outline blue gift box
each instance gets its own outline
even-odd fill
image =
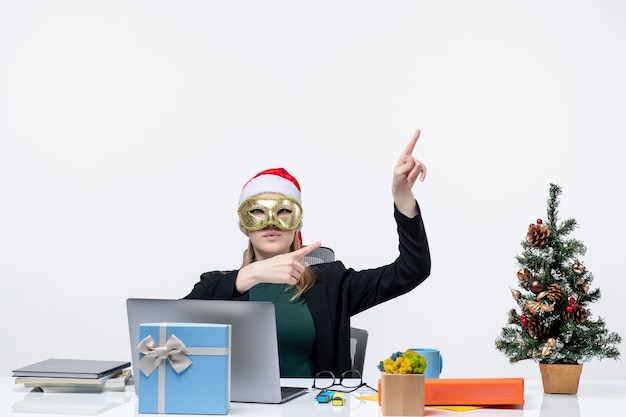
[[[198,323],[146,323],[140,325],[139,336],[138,409],[139,413],[182,414],[228,414],[230,399],[230,361],[231,325]]]

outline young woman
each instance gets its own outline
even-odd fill
[[[276,309],[281,377],[313,377],[317,372],[328,370],[338,375],[351,368],[350,349],[350,317],[371,307],[406,293],[420,284],[429,276],[431,263],[428,242],[420,211],[412,190],[417,180],[424,181],[427,168],[411,155],[421,133],[418,129],[400,156],[394,168],[392,190],[399,242],[399,257],[392,263],[377,268],[358,271],[346,267],[339,261],[308,266],[303,263],[303,257],[320,246],[320,241],[302,248],[300,234],[302,212],[300,187],[296,179],[281,167],[261,171],[243,186],[238,209],[241,230],[249,236],[249,246],[243,264],[238,270],[205,272],[186,299],[224,299],[248,301],[272,301]]]

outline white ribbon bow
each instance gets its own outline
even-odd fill
[[[139,361],[139,368],[147,377],[151,375],[153,371],[158,368],[162,361],[169,360],[171,366],[177,373],[181,373],[190,366],[192,362],[185,353],[185,346],[183,342],[174,335],[173,335],[166,341],[165,346],[158,346],[150,334],[141,341],[138,347],[139,351],[145,355]]]

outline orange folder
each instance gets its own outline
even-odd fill
[[[426,378],[425,381],[425,405],[479,405],[483,406],[488,405],[517,405],[524,404],[524,382],[523,378]]]
[[[425,406],[478,406],[501,405],[524,405],[524,378],[442,378],[434,379],[428,377],[425,381]],[[378,383],[378,401],[380,406],[382,387],[381,382],[379,378]]]

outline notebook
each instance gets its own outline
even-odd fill
[[[89,360],[77,359],[63,359],[51,358],[36,363],[13,370],[13,377],[42,377],[92,379],[96,380],[123,370],[131,365],[128,361]]]
[[[307,392],[309,388],[299,387],[287,387],[281,386],[274,304],[270,302],[215,300],[171,299],[150,299],[128,298],[127,309],[133,372],[138,375],[138,361],[139,327],[140,323],[157,322],[195,322],[225,324],[232,324],[231,344],[231,401],[276,404],[285,402]],[[139,378],[135,378],[136,385]]]

